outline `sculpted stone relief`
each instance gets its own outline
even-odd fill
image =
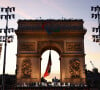
[[[35,51],[35,42],[22,42],[20,45],[20,51]]]
[[[25,59],[24,61],[23,59],[22,66],[22,78],[31,78],[32,68],[32,67],[30,59]]]
[[[70,63],[70,69],[69,67],[70,70],[71,78],[80,78],[80,61],[77,59],[73,59],[75,60],[71,60]]]
[[[66,42],[66,51],[81,51],[82,49],[82,47],[81,42]]]

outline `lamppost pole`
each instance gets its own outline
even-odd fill
[[[95,12],[91,14],[91,18],[98,19],[98,27],[97,28],[95,27],[92,28],[92,32],[96,32],[96,34],[91,36],[93,37],[93,42],[95,42],[99,43],[100,46],[100,6],[96,5],[98,6],[94,7],[92,5],[91,10],[92,11],[93,11]]]
[[[5,90],[4,86],[5,88],[5,74],[6,62],[6,56],[7,44],[7,36],[8,24],[8,10],[6,10],[7,15],[5,16],[7,16],[6,19],[6,25],[5,34],[5,38],[4,51],[4,56],[3,67],[3,71],[2,84],[2,90]]]
[[[4,41],[4,58],[3,65],[3,69],[2,82],[2,90],[5,90],[5,75],[6,61],[6,55],[7,47],[7,43],[9,38],[7,34],[8,34],[8,29],[9,29],[9,33],[12,29],[13,32],[13,29],[11,28],[8,28],[8,21],[10,19],[13,17],[14,19],[14,14],[10,14],[8,13],[13,11],[11,10],[15,11],[15,8],[13,7],[9,8],[11,7],[6,7],[8,8],[1,8],[1,12],[3,12],[5,10],[6,15],[0,15],[2,20],[4,16],[6,20],[6,28],[4,30],[5,36],[4,40],[1,41]],[[14,38],[12,37],[10,36],[10,38]],[[3,30],[2,28],[1,31]]]

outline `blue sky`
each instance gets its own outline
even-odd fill
[[[85,55],[86,53],[85,61],[87,65],[87,68],[91,70],[92,68],[91,63],[90,65],[90,60],[94,63],[94,67],[95,65],[99,70],[100,72],[100,46],[96,43],[94,43],[93,44],[91,35],[93,34],[91,30],[92,28],[97,26],[97,20],[91,19],[91,6],[94,5],[92,6],[100,5],[100,0],[0,0],[0,7],[5,7],[9,6],[12,7],[12,6],[16,7],[16,13],[15,11],[16,17],[16,19],[9,22],[9,27],[13,27],[13,28],[17,29],[17,23],[18,19],[40,19],[41,16],[43,20],[44,19],[62,19],[62,17],[66,18],[67,19],[83,19],[84,21],[84,26],[87,30],[87,32],[85,36]],[[16,43],[17,39],[16,40],[16,36],[14,33],[15,38],[13,43],[8,44],[8,48],[7,51],[8,55],[7,56],[8,58],[12,57],[15,59],[9,59],[7,60],[7,64],[6,73],[10,73],[13,74],[16,67],[16,51],[17,47]],[[4,20],[0,20],[0,27],[4,28],[5,26],[5,22]],[[3,55],[1,56],[0,65],[0,73],[2,73],[2,63]],[[1,15],[1,11],[0,13]],[[3,51],[2,52],[3,54]]]

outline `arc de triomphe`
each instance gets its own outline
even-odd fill
[[[16,32],[18,41],[17,58],[17,73],[16,71],[17,79],[17,83],[22,84],[22,83],[41,82],[41,54],[46,50],[51,48],[51,49],[56,51],[59,53],[60,57],[60,78],[61,82],[69,82],[73,84],[85,84],[85,63],[84,44],[84,36],[86,32],[86,31],[83,26],[83,20],[19,20],[18,23],[18,29]]]

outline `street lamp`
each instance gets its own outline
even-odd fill
[[[91,10],[92,11],[93,11],[95,12],[91,14],[91,18],[98,19],[98,27],[94,27],[92,28],[92,32],[95,32],[97,34],[93,35],[92,34],[93,42],[95,42],[99,43],[100,46],[100,6],[96,5],[98,6],[94,7],[92,5]]]
[[[13,32],[14,32],[14,29],[12,28],[8,28],[8,20],[12,19],[13,18],[14,20],[15,16],[14,14],[8,14],[11,12],[15,11],[15,7],[9,7],[5,8],[1,8],[1,12],[5,12],[7,14],[1,15],[0,16],[1,19],[5,18],[6,22],[6,28],[4,29],[0,29],[1,34],[3,30],[5,34],[5,36],[0,36],[0,42],[4,42],[4,55],[3,68],[2,82],[2,90],[5,90],[5,74],[6,60],[6,53],[7,47],[7,43],[10,42],[10,38],[12,42],[13,36],[12,35],[8,36],[8,33]]]

